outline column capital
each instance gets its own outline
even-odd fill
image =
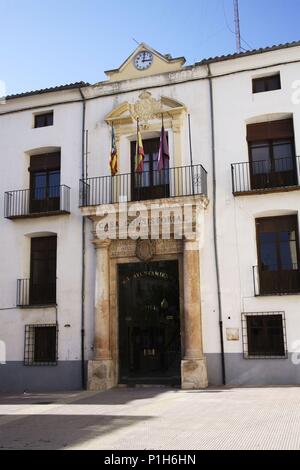
[[[96,249],[106,249],[108,250],[111,244],[111,239],[101,239],[95,238],[93,241],[93,243]]]
[[[199,241],[196,239],[190,239],[185,236],[183,236],[183,251],[199,251]]]

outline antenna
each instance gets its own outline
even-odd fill
[[[240,27],[239,8],[238,0],[233,0],[234,12],[235,31],[236,41],[236,45],[237,53],[240,53],[241,51],[241,42]]]

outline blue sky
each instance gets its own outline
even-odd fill
[[[1,57],[0,68],[0,80],[5,81],[8,94],[59,85],[82,80],[92,83],[105,79],[104,70],[115,68],[121,64],[136,46],[134,40],[147,43],[162,53],[171,53],[173,57],[184,55],[189,63],[212,56],[235,52],[235,36],[230,30],[234,30],[232,0],[50,0],[0,0],[1,25],[0,30]],[[242,38],[247,42],[242,44],[245,49],[262,47],[275,44],[299,40],[300,0],[239,0]]]

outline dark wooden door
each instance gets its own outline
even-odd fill
[[[60,207],[60,152],[56,152],[54,153],[31,156],[30,163],[30,213],[39,213],[59,211]]]
[[[131,179],[132,201],[142,200],[169,197],[169,175],[168,160],[165,160],[166,168],[158,171],[158,159],[160,140],[159,138],[155,138],[151,139],[143,140],[144,154],[144,172],[135,172],[136,142],[131,142]]]
[[[30,287],[30,305],[43,305],[56,303],[56,263],[57,241],[56,236],[33,238],[31,238],[31,264]]]
[[[249,149],[250,157],[250,167],[251,189],[263,189],[285,187],[296,185],[297,183],[296,159],[295,154],[294,144],[292,139],[282,139],[278,140],[274,140],[255,142],[251,142]]]
[[[30,197],[30,213],[39,213],[48,212],[59,211],[60,207],[60,170],[53,170],[49,171],[31,172]]]
[[[181,351],[179,295],[178,266],[177,261],[164,261],[160,262],[125,264],[119,266],[119,345],[120,383],[167,383],[176,384],[180,383],[180,371]]]

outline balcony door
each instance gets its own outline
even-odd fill
[[[293,128],[293,119],[276,121],[251,125],[247,126],[247,137],[249,144],[250,173],[251,183],[251,189],[262,189],[286,187],[297,185],[297,175]]]
[[[279,294],[300,292],[299,250],[298,225],[297,216],[293,216],[271,217],[256,219],[257,240],[259,267],[260,294]]]
[[[51,236],[49,237],[40,237],[31,239],[31,251],[30,284],[30,305],[44,305],[56,303],[56,265],[57,243],[57,236]]]
[[[141,200],[161,198],[169,197],[169,163],[167,159],[165,162],[166,166],[163,170],[158,170],[158,158],[160,141],[159,137],[151,139],[143,140],[144,154],[144,172],[135,172],[135,164],[136,142],[131,142],[131,174],[132,176],[131,181],[132,199],[136,201]]]
[[[30,213],[41,213],[59,211],[60,207],[60,152],[56,152],[51,154],[36,155],[31,157],[30,166]]]

